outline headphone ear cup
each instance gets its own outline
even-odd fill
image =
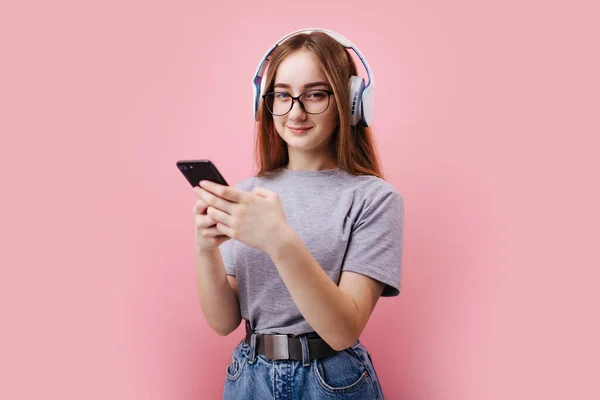
[[[265,93],[266,87],[265,88],[267,79],[266,78],[266,73],[265,76],[262,77],[261,82],[260,92],[258,97],[259,101],[262,101],[262,95],[266,94]]]
[[[265,92],[266,88],[266,72],[271,61],[267,58],[259,67],[259,70],[256,75],[253,82],[254,100],[254,112],[255,120],[258,121],[260,114],[260,106],[263,100],[262,96]]]
[[[350,124],[355,127],[361,119],[362,113],[362,93],[365,87],[365,83],[363,78],[355,76],[351,76],[348,83],[349,93],[350,119]]]
[[[362,118],[361,123],[365,126],[370,126],[372,122],[373,118],[373,105],[375,86],[374,84],[370,84],[363,92],[361,106],[362,104]]]
[[[266,80],[266,76],[262,76],[261,79],[259,92],[257,94],[255,99],[256,107],[255,120],[258,120],[260,115],[260,107],[263,100],[262,96],[265,92]]]

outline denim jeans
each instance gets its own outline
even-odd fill
[[[370,355],[360,341],[348,348],[329,357],[311,360],[307,356],[307,351],[303,351],[304,360],[271,360],[255,352],[243,339],[232,351],[232,362],[227,366],[223,400],[265,400],[269,399],[304,400],[330,399],[383,400],[383,394]],[[308,349],[305,336],[300,336],[304,349]]]

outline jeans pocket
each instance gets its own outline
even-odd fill
[[[241,375],[241,374],[243,367],[243,363],[240,361],[236,359],[232,359],[232,362],[227,366],[226,371],[226,375],[229,380],[237,380]]]
[[[233,381],[239,379],[246,364],[247,364],[245,356],[246,352],[241,342],[233,351],[231,357],[231,362],[226,368],[226,375],[228,380]]]
[[[320,388],[326,392],[332,394],[352,393],[356,392],[363,396],[358,398],[371,398],[373,388],[369,381],[370,376],[369,372],[362,362],[351,349],[345,349],[332,356],[314,360],[313,369],[316,379]]]

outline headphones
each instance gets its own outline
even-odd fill
[[[373,75],[365,59],[356,47],[346,38],[334,32],[324,29],[312,28],[310,29],[304,29],[293,32],[285,36],[273,45],[267,52],[259,64],[253,79],[254,107],[254,115],[256,120],[258,116],[258,108],[260,100],[265,89],[266,80],[263,80],[263,74],[269,63],[269,56],[277,46],[289,38],[298,34],[316,32],[322,32],[327,34],[347,49],[351,49],[357,54],[365,68],[370,82],[366,86],[363,78],[356,76],[351,76],[348,83],[350,95],[349,99],[350,111],[350,122],[352,126],[356,126],[360,122],[365,126],[369,126],[373,118],[373,102],[375,83]]]

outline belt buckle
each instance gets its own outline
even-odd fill
[[[264,336],[265,344],[265,353],[266,357],[272,360],[285,360],[289,359],[288,335],[272,334]]]

